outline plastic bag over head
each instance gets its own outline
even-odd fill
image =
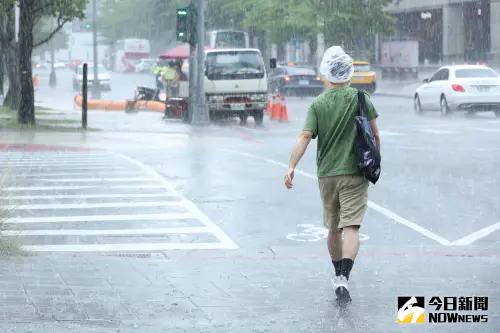
[[[319,69],[321,74],[332,83],[342,83],[350,81],[353,75],[354,71],[353,61],[351,57],[347,54],[344,51],[340,46],[332,46],[325,51],[321,64]]]

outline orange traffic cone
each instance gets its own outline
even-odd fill
[[[279,121],[283,122],[287,122],[289,120],[288,115],[288,111],[286,103],[284,96],[281,97],[280,110],[279,117]]]
[[[266,105],[265,112],[269,114],[271,113],[272,109],[273,103],[271,99],[268,99],[268,101]]]
[[[280,119],[281,109],[281,100],[279,96],[274,96],[276,101],[273,104],[271,112],[271,120],[278,120]]]

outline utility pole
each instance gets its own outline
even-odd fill
[[[92,18],[93,32],[92,30],[93,38],[93,78],[92,91],[92,95],[94,99],[100,99],[101,97],[99,84],[98,77],[98,52],[97,29],[97,5],[96,0],[92,0]]]
[[[195,125],[207,125],[209,121],[208,109],[207,108],[204,84],[205,76],[204,70],[205,52],[204,48],[205,42],[205,0],[196,0],[197,9],[196,32],[196,44],[195,48],[196,52],[196,64],[195,68],[196,74],[194,78],[190,78],[190,80],[194,79],[196,83],[193,89],[193,93],[194,97],[192,101],[194,105],[192,116],[192,123]]]
[[[55,64],[55,57],[54,42],[54,38],[52,38],[49,42],[50,51],[51,63],[51,70],[49,78],[49,86],[53,88],[56,87],[56,76],[54,62]],[[52,29],[54,29],[54,21],[51,22]]]

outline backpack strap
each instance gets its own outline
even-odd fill
[[[358,116],[366,117],[366,100],[365,93],[361,90],[358,89],[357,93],[358,101]]]

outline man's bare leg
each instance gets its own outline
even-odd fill
[[[339,304],[346,304],[352,301],[348,289],[348,279],[360,247],[359,234],[359,226],[343,227],[342,253],[342,257],[340,261],[340,273],[337,282],[337,287],[335,290]]]
[[[329,230],[327,241],[328,250],[333,264],[335,269],[335,275],[338,276],[340,275],[341,266],[342,252],[342,231],[340,230],[333,231]]]
[[[342,258],[348,258],[354,261],[358,253],[360,247],[359,232],[359,226],[352,226],[343,228],[344,232],[344,241],[343,239],[341,254],[342,252]]]

